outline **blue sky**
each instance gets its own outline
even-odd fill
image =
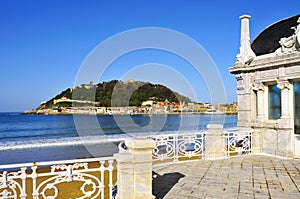
[[[184,34],[198,42],[207,52],[215,63],[222,77],[226,93],[226,102],[236,101],[236,82],[234,76],[228,72],[228,68],[234,64],[236,55],[239,49],[240,31],[240,25],[239,16],[246,13],[252,16],[250,23],[251,41],[269,25],[277,21],[294,15],[299,14],[300,1],[290,0],[265,0],[261,1],[255,0],[212,0],[208,1],[192,0],[187,1],[181,0],[175,0],[113,1],[77,1],[71,0],[28,1],[0,0],[0,94],[0,111],[21,111],[36,108],[40,102],[48,100],[65,89],[73,86],[78,72],[83,61],[96,46],[111,36],[130,29],[148,27],[160,27],[174,30]],[[149,67],[149,63],[156,63],[168,66],[186,79],[192,86],[198,101],[205,102],[211,101],[204,80],[196,76],[191,66],[183,60],[172,54],[157,50],[148,50],[129,53],[121,57],[112,64],[103,76],[99,77],[99,81],[107,81],[115,79],[132,77],[137,80],[154,81],[151,74],[138,76],[128,75],[128,71],[132,70],[139,66],[145,65]],[[168,86],[178,92],[189,95],[185,88],[180,86],[180,81],[175,81]],[[160,74],[162,78],[168,74]],[[153,83],[164,83],[158,81]]]

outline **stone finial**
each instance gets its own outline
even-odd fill
[[[240,48],[240,52],[237,56],[237,62],[239,62],[246,65],[249,65],[253,60],[256,56],[252,49],[251,50],[250,39],[249,22],[250,16],[248,15],[242,15],[241,17],[240,15],[241,23],[241,33]]]

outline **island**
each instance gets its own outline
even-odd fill
[[[220,104],[214,105],[210,103],[204,103],[194,102],[187,97],[180,94],[161,84],[153,84],[149,82],[135,81],[131,78],[130,80],[126,81],[115,80],[94,84],[91,82],[88,84],[82,84],[73,88],[69,88],[47,101],[40,104],[36,109],[25,111],[25,114],[84,114],[101,115],[128,114],[132,115],[139,114],[237,114],[237,103],[227,104]]]

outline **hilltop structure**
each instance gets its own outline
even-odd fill
[[[228,70],[235,75],[237,80],[238,112],[238,127],[242,129],[247,129],[253,131],[253,150],[260,152],[278,156],[291,157],[300,157],[300,15],[295,16],[279,21],[262,31],[250,45],[250,39],[249,22],[250,16],[244,15],[240,17],[241,21],[241,35],[240,52],[237,56],[236,64]]]

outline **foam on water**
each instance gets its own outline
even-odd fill
[[[88,144],[94,144],[106,142],[116,142],[125,139],[125,137],[122,139],[120,135],[118,138],[108,138],[105,136],[89,136],[85,137],[75,137],[63,138],[55,139],[51,138],[47,139],[39,139],[33,140],[27,141],[29,140],[23,141],[9,141],[1,142],[0,145],[0,151],[11,150],[17,150],[35,148],[41,148],[67,146],[72,146]]]
[[[126,134],[104,135],[93,136],[75,137],[53,138],[48,138],[32,140],[8,141],[0,142],[0,151],[13,150],[18,150],[34,148],[44,148],[68,146],[84,145],[88,144],[90,145],[111,142],[119,142],[131,137],[152,137],[157,135],[178,134],[182,134],[202,132],[206,130],[198,131],[193,130],[191,131],[171,131],[151,132],[135,133],[130,135]],[[237,131],[237,127],[232,128],[227,128],[223,130],[232,132],[233,131]]]

